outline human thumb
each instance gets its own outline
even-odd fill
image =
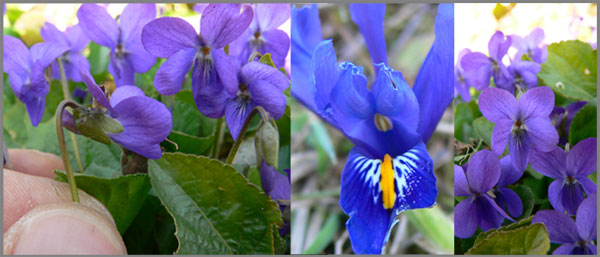
[[[4,254],[27,254],[31,255],[40,254],[62,255],[67,254],[93,254],[97,255],[118,254],[127,254],[126,249],[119,233],[110,219],[96,210],[78,203],[68,202],[61,202],[37,206],[22,217],[4,233]]]

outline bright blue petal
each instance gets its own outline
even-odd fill
[[[334,86],[335,86],[339,76],[340,70],[339,72],[336,54],[332,44],[331,40],[325,40],[316,47],[311,63],[311,67],[313,71],[316,92],[315,99],[316,106],[319,113],[323,113],[330,103],[330,95]]]
[[[387,64],[386,45],[384,31],[384,21],[386,5],[384,4],[350,4],[350,14],[352,19],[357,25],[364,39],[374,64],[384,63]]]
[[[421,117],[418,130],[425,143],[430,138],[445,109],[451,103],[453,96],[453,64],[454,42],[454,13],[453,4],[440,4],[438,8],[438,13],[435,22],[435,40],[426,58],[416,79],[413,89],[419,102]]]

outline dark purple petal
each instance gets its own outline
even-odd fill
[[[111,59],[107,68],[109,72],[113,75],[115,83],[117,87],[125,85],[134,85],[135,77],[135,73],[132,66],[131,62],[126,58],[117,58],[113,51],[111,55]]]
[[[29,75],[30,74],[24,74],[24,77],[22,77],[14,71],[10,71],[12,72],[9,72],[9,79],[11,88],[16,97],[22,101],[23,101],[23,92],[22,94],[23,88],[23,84]]]
[[[507,155],[500,160],[501,174],[497,184],[498,187],[505,187],[516,182],[522,177],[524,170],[517,170],[513,164],[512,165],[512,160],[510,155]]]
[[[502,204],[498,203],[500,207],[505,208],[509,215],[510,214],[514,218],[518,217],[522,214],[523,208],[523,204],[518,194],[516,194],[513,190],[506,188],[502,188],[500,189],[501,195],[497,195],[497,199],[501,197],[502,199]]]
[[[550,119],[546,117],[541,118],[530,118],[525,121],[525,124],[527,128],[527,134],[530,141],[533,147],[537,150],[544,152],[552,151],[556,147],[559,138],[558,133],[555,128],[552,124]]]
[[[119,87],[119,90],[115,90],[111,96],[109,101],[112,107],[114,107],[120,103],[122,101],[128,98],[136,96],[145,96],[144,92],[139,88],[134,86],[122,86],[124,87]]]
[[[4,35],[3,40],[4,45],[3,47],[4,59],[3,57],[4,72],[8,73],[12,72],[16,72],[20,76],[26,75],[33,64],[29,51],[25,45],[22,41],[12,36]]]
[[[69,47],[52,43],[42,42],[43,43],[38,43],[32,46],[30,50],[31,56],[33,62],[39,61],[42,67],[45,68],[53,62],[56,58],[60,56],[64,53],[69,50]]]
[[[492,136],[491,141],[492,139],[492,148],[493,152],[497,155],[501,155],[504,151],[508,142],[508,139],[511,133],[511,129],[513,125],[513,121],[508,119],[504,119],[497,121],[493,129]]]
[[[492,73],[492,66],[491,62],[487,56],[482,53],[478,52],[472,52],[465,55],[460,61],[462,67],[464,71],[463,75],[464,74],[468,84],[472,86],[477,90],[481,90],[489,86],[490,80]]]
[[[185,80],[186,75],[192,67],[197,50],[194,48],[183,48],[171,56],[160,66],[155,75],[154,80],[154,86],[160,95],[173,95],[180,91]]]
[[[457,196],[467,196],[471,195],[467,179],[463,169],[459,166],[458,165],[454,165],[454,195]]]
[[[84,83],[87,86],[88,90],[92,95],[101,105],[109,110],[109,112],[114,112],[110,103],[103,91],[96,83],[90,73],[89,70],[80,70],[80,74]]]
[[[491,122],[496,123],[501,120],[506,119],[515,121],[518,113],[519,103],[512,94],[504,90],[497,88],[485,88],[482,92],[479,98],[479,106],[480,110],[485,117]],[[552,100],[551,104],[555,103]]]
[[[579,237],[577,233],[576,223],[568,216],[558,211],[552,210],[543,210],[536,213],[531,222],[534,223],[543,223],[546,227],[548,231],[551,242],[556,243],[574,243],[579,241]]]
[[[143,27],[142,34],[142,42],[146,50],[157,57],[167,58],[184,48],[195,48],[200,45],[200,39],[194,28],[186,21],[180,18],[172,17],[161,17],[148,23]]]
[[[124,126],[124,132],[117,134],[108,134],[112,139],[124,147],[141,155],[147,158],[154,159],[160,158],[162,154],[160,144],[169,134],[172,128],[172,118],[170,112],[165,105],[152,98],[144,96],[134,96],[120,101],[114,108],[117,120]],[[127,90],[127,86],[116,88],[115,95],[121,90]]]
[[[562,201],[563,195],[562,197],[563,191],[563,183],[564,183],[563,179],[557,179],[551,183],[548,189],[548,197],[549,201],[553,208],[554,209],[558,211],[563,212],[565,211]]]
[[[567,115],[566,120],[566,125],[565,129],[568,134],[568,132],[570,128],[570,125],[572,120],[576,114],[587,102],[583,101],[577,101],[579,102],[574,102],[568,106],[566,108]]]
[[[200,32],[205,43],[211,47],[217,49],[222,48],[240,36],[249,26],[254,16],[252,8],[247,5],[243,5],[243,10],[240,14],[240,4],[209,4],[204,10],[201,19],[201,25]]]
[[[236,67],[236,61],[234,57],[225,54],[224,49],[212,49],[211,52],[213,59],[215,69],[221,84],[230,95],[235,95],[238,89],[238,80],[236,75],[237,71]]]
[[[456,237],[463,238],[468,238],[472,236],[476,230],[479,224],[479,218],[477,215],[475,203],[473,196],[466,199],[460,202],[455,206],[454,217],[454,233]]]
[[[528,61],[519,61],[515,60],[509,65],[508,70],[512,75],[514,77],[518,76],[522,79],[524,84],[529,88],[537,86],[537,74],[541,69],[540,64],[534,62]]]
[[[552,252],[552,255],[573,255],[574,250],[575,248],[575,244],[573,243],[567,243],[563,244],[557,248]]]
[[[509,150],[513,164],[517,170],[525,170],[527,166],[529,158],[530,148],[531,142],[530,135],[525,133],[516,135],[512,132],[508,139]]]
[[[224,115],[225,103],[230,96],[228,92],[224,90],[220,83],[217,82],[217,75],[214,69],[204,72],[204,65],[197,65],[193,68],[192,85],[192,89],[196,105],[199,111],[206,116],[212,118],[218,118]]]
[[[254,10],[256,19],[259,26],[262,31],[266,31],[276,29],[286,21],[290,18],[290,4],[257,4]]]
[[[526,120],[530,118],[538,117],[542,117],[547,118],[552,111],[554,106],[554,94],[552,90],[548,87],[536,87],[529,90],[522,95],[519,101],[519,106],[521,113],[521,120]]]
[[[154,64],[157,58],[145,50],[140,40],[136,41],[130,41],[126,47],[128,51],[128,55],[126,57],[131,64],[133,69],[136,73],[144,73],[148,71]]]
[[[373,64],[383,63],[387,64],[386,46],[385,42],[384,25],[385,12],[386,8],[385,4],[381,3],[382,4],[350,4],[349,7],[351,18],[357,25],[364,39],[372,59]]]
[[[504,209],[497,204],[494,200],[493,198],[486,194],[482,194],[482,195],[485,199],[491,206],[493,210],[494,210],[500,215],[507,219],[511,220],[511,221],[515,222],[515,220],[510,217],[504,210]],[[499,222],[498,226],[502,223],[500,222]]]
[[[571,215],[575,215],[578,208],[580,204],[584,199],[583,187],[576,183],[569,183],[567,178],[563,183],[565,183],[561,191],[562,200],[562,204],[567,214]]]
[[[90,42],[90,40],[85,34],[82,30],[80,24],[75,25],[67,28],[64,33],[66,37],[67,38],[72,50],[78,52],[83,50],[87,47]]]
[[[110,15],[105,8],[95,4],[84,4],[78,9],[77,15],[81,28],[88,38],[100,45],[108,47],[112,49],[116,47],[119,34],[119,28],[114,18],[110,16]]]
[[[496,155],[491,152],[487,150],[481,150],[474,154],[469,161],[469,163],[466,175],[468,182],[473,193],[485,193],[492,189],[497,183],[500,176],[500,164]]]
[[[491,205],[495,205],[498,210],[504,211],[495,203],[493,199],[489,198],[489,200],[484,196],[486,195],[482,195],[476,198],[476,206],[477,204],[476,215],[480,218],[479,225],[482,231],[486,231],[500,227],[505,218]],[[505,216],[509,217],[506,213]]]
[[[51,42],[66,46],[70,46],[70,44],[68,40],[65,35],[61,31],[56,28],[56,26],[51,23],[47,22],[45,22],[43,27],[41,29],[40,33],[43,40],[47,42]]]
[[[291,190],[290,181],[288,177],[277,171],[272,167],[267,164],[263,158],[260,168],[261,183],[264,191],[271,199],[276,200],[290,200]]]
[[[576,224],[577,228],[580,238],[586,241],[592,241],[597,240],[597,207],[596,194],[588,196],[584,201],[582,201],[576,213]]]
[[[497,62],[501,62],[502,58],[506,54],[508,50],[511,45],[511,38],[506,36],[506,40],[504,34],[500,31],[496,31],[492,36],[488,44],[488,48],[490,55],[490,57],[497,61]]]
[[[225,104],[225,118],[228,128],[233,139],[237,140],[240,131],[245,121],[250,113],[254,107],[254,104],[251,102],[246,102],[238,98],[233,98],[228,100]]]
[[[253,102],[257,105],[260,105],[276,119],[281,118],[285,112],[286,100],[283,90],[289,86],[289,81],[286,76],[277,69],[259,62],[253,61],[244,66],[241,71],[242,77],[248,87],[249,92]]]
[[[24,96],[25,100],[24,102],[31,121],[34,127],[38,125],[42,118],[44,113],[45,107],[45,100],[46,102],[45,96],[39,96],[32,94],[28,94],[24,91]]]
[[[596,171],[597,163],[597,138],[588,138],[578,142],[569,152],[566,158],[566,162],[567,174],[571,176],[586,176]]]
[[[566,161],[567,155],[559,146],[554,146],[554,150],[550,151],[551,152],[532,151],[530,162],[531,165],[534,170],[546,176],[557,179],[563,179],[566,175]]]
[[[126,6],[121,14],[119,18],[119,25],[121,33],[121,40],[126,43],[133,41],[140,41],[140,35],[144,26],[149,22],[156,17],[156,9],[155,4],[135,4],[131,3]]]
[[[285,65],[285,58],[287,57],[290,46],[290,39],[287,33],[281,30],[271,30],[263,32],[262,35],[264,37],[265,43],[261,52],[262,54],[271,53],[274,64],[278,67],[281,67]]]

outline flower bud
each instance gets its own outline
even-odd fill
[[[76,128],[79,133],[94,140],[108,145],[111,144],[111,138],[105,133],[112,133],[114,134],[123,132],[124,128],[120,122],[109,116],[101,110],[93,108],[84,107],[82,108],[75,108],[73,111],[73,116]]]
[[[257,158],[257,162],[260,163],[263,158],[266,163],[276,169],[277,169],[278,160],[279,140],[279,134],[277,130],[273,126],[270,122],[262,122],[257,132],[256,136],[255,143]]]

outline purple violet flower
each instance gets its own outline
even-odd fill
[[[508,66],[508,70],[511,75],[512,82],[508,90],[513,93],[516,86],[520,87],[522,90],[532,88],[538,85],[537,77],[537,73],[541,70],[540,64],[529,61],[525,61],[515,60]]]
[[[237,140],[238,135],[246,119],[254,107],[258,105],[262,106],[273,118],[278,119],[284,114],[286,105],[286,98],[283,91],[289,87],[289,80],[281,71],[271,66],[253,60],[242,67],[237,74],[240,84],[235,96],[228,98],[223,107],[219,106],[215,108],[224,108],[225,112],[225,119],[233,139]],[[210,109],[212,106],[206,106],[202,103],[196,104],[203,109]]]
[[[156,16],[156,9],[155,4],[128,4],[118,18],[119,22],[110,16],[110,15],[104,7],[94,4],[84,4],[78,9],[77,16],[79,20],[79,25],[83,31],[91,40],[100,45],[107,47],[111,49],[111,56],[108,70],[113,76],[117,87],[124,85],[134,85],[135,73],[143,73],[147,71],[154,65],[156,58],[145,50],[141,41],[141,36],[142,27]]]
[[[461,60],[466,54],[471,53],[471,50],[465,48],[459,52],[457,60],[455,65],[454,74],[455,81],[454,82],[455,88],[455,92],[458,92],[462,98],[465,102],[469,102],[471,100],[471,96],[469,90],[470,87],[464,74],[464,70],[461,64]]]
[[[554,92],[548,87],[536,87],[522,94],[518,100],[508,91],[497,88],[487,88],[483,90],[479,98],[479,107],[484,117],[495,124],[492,135],[492,150],[497,155],[501,155],[508,143],[510,153],[513,164],[518,170],[524,170],[527,166],[531,148],[543,152],[547,152],[552,151],[558,142],[558,134],[551,122],[549,117],[554,105]]]
[[[579,102],[574,102],[565,108],[561,107],[555,107],[550,115],[554,125],[558,132],[560,137],[559,142],[560,145],[564,145],[568,142],[568,137],[572,120],[576,114],[587,102],[585,101],[577,101]]]
[[[22,41],[12,36],[4,35],[3,39],[4,47],[4,64],[3,69],[9,76],[11,87],[15,95],[21,102],[25,103],[29,116],[33,126],[37,126],[41,120],[44,113],[46,97],[49,91],[49,84],[45,77],[45,69],[57,58],[70,48],[62,45],[45,42],[36,44],[29,49],[25,45]]]
[[[533,169],[546,176],[557,179],[550,184],[548,191],[549,200],[554,209],[561,212],[566,212],[570,215],[575,215],[578,207],[584,198],[584,193],[589,196],[596,193],[596,184],[586,177],[596,170],[597,157],[596,155],[597,151],[596,146],[597,142],[596,138],[589,138],[578,142],[567,154],[562,148],[555,146],[551,152],[541,152],[533,151],[531,158],[531,165]]]
[[[244,5],[240,13],[241,4],[209,4],[203,11],[201,19],[200,36],[190,24],[181,18],[167,17],[161,17],[150,22],[143,28],[142,39],[145,48],[155,56],[168,59],[158,70],[154,79],[154,86],[161,95],[174,95],[180,90],[189,70],[193,68],[192,77],[192,88],[194,97],[198,110],[203,114],[212,118],[222,117],[224,113],[224,103],[230,96],[234,96],[238,90],[238,83],[236,73],[236,60],[225,53],[224,47],[240,36],[247,29],[253,18],[253,11],[248,5]]]
[[[480,52],[473,52],[465,55],[461,60],[461,65],[464,69],[465,75],[469,84],[478,90],[481,90],[489,86],[490,78],[493,77],[495,85],[500,88],[509,89],[511,79],[510,74],[502,61],[503,57],[506,55],[511,43],[511,38],[506,36],[506,39],[501,31],[497,31],[492,36],[488,44],[489,57]]]
[[[83,33],[79,25],[75,25],[68,28],[63,32],[59,31],[53,24],[46,22],[41,31],[41,35],[44,41],[57,44],[68,47],[68,50],[58,59],[62,60],[66,76],[75,82],[82,82],[79,71],[80,69],[89,70],[89,63],[86,57],[81,52],[86,48],[90,41]],[[56,62],[52,62],[53,79],[60,79],[60,71]],[[79,63],[84,66],[79,67]]]
[[[514,221],[497,203],[495,197],[492,192],[494,186],[498,183],[501,176],[501,166],[496,155],[487,150],[481,150],[472,155],[469,161],[466,172],[458,165],[454,165],[455,196],[469,196],[467,198],[458,203],[455,207],[455,214],[454,218],[455,226],[455,236],[461,238],[470,238],[480,226],[483,231],[499,227],[505,218]],[[507,178],[512,176],[505,176]]]
[[[523,37],[516,35],[510,35],[512,42],[512,47],[516,48],[517,52],[514,57],[515,61],[521,60],[523,55],[527,55],[530,59],[539,64],[541,64],[545,62],[547,58],[547,46],[542,43],[545,37],[544,30],[540,28],[536,28],[531,31],[529,35]]]
[[[172,128],[172,117],[170,112],[164,104],[152,98],[145,96],[142,90],[135,86],[124,85],[116,89],[112,94],[109,100],[102,90],[96,83],[88,70],[81,70],[81,76],[88,89],[92,95],[100,104],[105,112],[113,118],[120,122],[124,128],[123,132],[117,134],[107,133],[110,138],[122,146],[147,158],[152,159],[159,159],[162,154],[160,144],[169,134]]]
[[[517,170],[512,163],[511,157],[512,156],[508,155],[500,159],[500,166],[501,172],[498,181],[493,190],[495,196],[495,200],[497,204],[505,210],[509,214],[513,217],[518,217],[522,214],[523,206],[522,201],[518,195],[512,190],[505,187],[515,183],[523,176],[524,170]]]
[[[597,239],[597,196],[594,194],[583,200],[576,213],[575,221],[570,217],[563,213],[555,210],[543,210],[538,212],[532,220],[532,223],[543,223],[547,228],[551,242],[560,244],[562,245],[554,250],[553,255],[597,255],[597,247],[594,243]]]
[[[260,168],[260,172],[261,182],[263,189],[268,196],[272,199],[277,202],[282,212],[287,207],[276,200],[284,200],[289,201],[291,197],[291,186],[290,169],[285,169],[286,176],[277,171],[272,167],[268,165],[263,158]],[[284,222],[284,226],[279,229],[280,235],[284,235],[289,234],[290,230],[290,226],[289,222]]]
[[[284,66],[286,57],[290,48],[290,39],[287,33],[277,28],[290,18],[290,4],[254,4],[254,18],[246,31],[237,39],[232,42],[230,46],[230,55],[239,57],[240,63],[247,63],[251,54],[256,51],[262,54],[270,53],[274,64],[278,67]]]

